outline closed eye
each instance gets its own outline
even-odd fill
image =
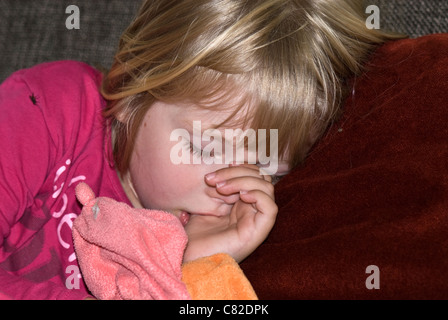
[[[192,142],[185,140],[184,145],[185,148],[188,148],[189,152],[194,156],[199,158],[204,157],[202,158],[206,159],[210,158],[214,156],[214,151],[212,150],[209,155],[207,152],[203,152],[203,149],[196,147]]]

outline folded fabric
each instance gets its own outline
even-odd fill
[[[81,182],[76,188],[77,198],[84,206],[80,216],[74,221],[73,234],[76,254],[85,283],[91,292],[96,298],[104,300],[120,299],[127,300],[170,299],[245,300],[256,300],[257,296],[250,283],[234,259],[226,254],[218,254],[189,262],[182,266],[183,253],[187,242],[187,237],[180,220],[168,212],[132,208],[127,205],[105,197],[96,198],[87,184]]]
[[[89,289],[97,299],[121,299],[125,300],[138,299],[191,299],[186,287],[182,280],[182,273],[181,268],[184,250],[187,243],[187,236],[183,227],[178,218],[166,212],[161,211],[132,208],[126,204],[104,197],[96,198],[89,186],[83,182],[76,186],[76,194],[78,199],[84,206],[80,216],[74,221],[73,232],[75,249],[82,275]]]

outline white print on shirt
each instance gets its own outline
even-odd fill
[[[55,218],[61,218],[61,219],[57,228],[57,232],[59,244],[64,248],[68,250],[70,249],[70,244],[63,240],[61,234],[62,227],[66,224],[72,231],[73,225],[73,221],[79,216],[74,213],[65,213],[68,203],[68,197],[66,193],[61,194],[64,186],[64,182],[61,183],[58,188],[57,182],[59,179],[71,164],[71,160],[69,158],[63,166],[62,166],[56,171],[56,175],[54,181],[53,191],[52,198],[57,199],[58,197],[62,197],[62,205],[60,210],[53,212],[52,215]],[[66,282],[67,288],[74,288],[79,289],[79,285],[76,285],[75,279],[78,280],[81,278],[78,267],[75,265],[68,265],[65,271],[69,273],[73,273],[73,277],[69,277]],[[82,175],[72,178],[69,183],[68,187],[72,186],[75,182],[87,180],[86,177]],[[76,260],[76,256],[74,250],[68,258],[68,262],[72,262]],[[67,285],[67,281],[72,284],[71,286]]]

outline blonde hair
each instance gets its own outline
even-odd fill
[[[237,90],[244,93],[246,101],[256,102],[256,106],[246,118],[252,128],[278,129],[279,154],[288,153],[289,164],[294,167],[303,160],[312,135],[316,137],[320,136],[337,115],[348,87],[348,80],[361,72],[363,66],[373,49],[386,41],[402,37],[396,34],[366,29],[363,2],[358,0],[146,0],[142,5],[136,18],[122,35],[113,66],[103,80],[102,93],[108,104],[105,115],[111,119],[114,138],[114,159],[120,173],[127,170],[133,148],[134,140],[144,114],[156,100],[200,103],[218,96],[223,99]],[[236,108],[234,115],[241,109]]]

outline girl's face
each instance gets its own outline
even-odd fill
[[[193,142],[193,121],[201,121],[202,131],[211,128],[225,120],[229,114],[182,105],[171,104],[158,101],[149,109],[143,120],[136,138],[134,150],[131,159],[128,173],[123,178],[122,182],[125,190],[134,206],[170,212],[178,217],[188,214],[215,215],[220,216],[229,214],[233,205],[239,198],[238,194],[227,196],[219,194],[214,187],[207,186],[204,175],[229,166],[226,164],[206,164],[202,161],[198,164],[183,164],[174,164],[170,157],[171,150],[180,141],[170,141],[171,133],[177,129],[186,129],[190,134],[190,141]],[[287,166],[280,164],[279,171],[288,171]],[[187,140],[186,147],[181,152],[189,152],[190,147]],[[195,157],[198,155],[193,154],[188,156]],[[195,146],[195,148],[202,148],[203,146]]]

